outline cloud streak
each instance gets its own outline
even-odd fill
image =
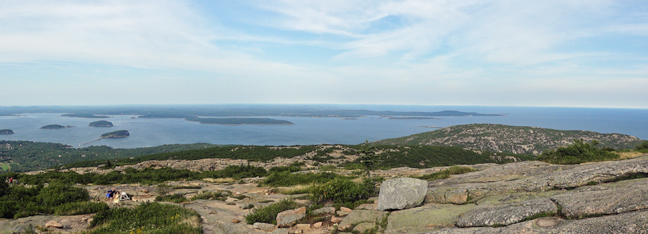
[[[113,1],[0,1],[0,71],[4,71],[0,78],[8,89],[0,92],[0,97],[23,96],[26,104],[228,103],[364,103],[423,104],[627,106],[648,108],[648,95],[638,92],[637,87],[647,87],[648,47],[642,41],[648,37],[648,7],[642,1],[580,0],[521,1],[499,0],[477,1],[434,1],[412,0],[386,1],[286,1],[203,2],[185,1]],[[142,94],[122,99],[108,100],[92,97],[93,92],[73,92],[77,89],[99,90],[97,82],[117,90],[122,85],[125,96],[139,89]],[[56,95],[46,84],[55,85],[63,80],[73,82],[75,87],[57,87],[85,97],[86,103],[76,96]],[[119,78],[109,74],[90,72],[94,67],[98,70],[123,69]],[[233,3],[231,8],[238,17],[231,17],[218,9]],[[26,98],[35,91],[56,99]],[[41,82],[44,74],[53,74],[50,82]],[[0,101],[0,105],[15,105],[14,101]],[[62,67],[51,68],[52,62]],[[542,95],[552,93],[551,99]],[[602,93],[609,97],[597,97]]]

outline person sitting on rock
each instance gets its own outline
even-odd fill
[[[116,189],[112,188],[111,189],[107,191],[106,198],[106,199],[110,201],[113,196],[114,196],[115,190]]]

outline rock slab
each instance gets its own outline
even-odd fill
[[[380,189],[377,207],[377,210],[399,210],[412,208],[418,206],[424,202],[427,191],[428,183],[423,180],[411,178],[397,178],[384,181]]]
[[[306,207],[302,207],[297,209],[284,211],[279,213],[276,218],[277,224],[280,227],[289,227],[294,224],[296,223],[296,221],[304,217],[305,217],[306,211]]]
[[[555,214],[558,210],[556,205],[549,198],[539,198],[518,203],[487,207],[478,208],[460,217],[457,223],[457,227],[472,227],[495,226],[500,226],[513,224],[534,216],[549,215]]]

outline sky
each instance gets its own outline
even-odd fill
[[[22,1],[0,0],[0,106],[64,105],[177,104],[278,103],[295,104],[370,104],[593,107],[648,108],[648,2],[644,0],[545,0],[541,1],[511,0],[359,0],[295,1],[273,0],[207,1],[144,0],[138,1],[84,1],[64,0]]]

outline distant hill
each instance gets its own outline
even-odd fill
[[[469,124],[465,125],[458,125],[439,129],[435,131],[427,132],[398,138],[388,139],[372,142],[372,144],[397,145],[426,145],[457,146],[473,150],[497,152],[520,154],[538,155],[546,150],[553,149],[571,144],[574,139],[583,139],[586,141],[596,140],[600,142],[600,147],[610,147],[618,149],[629,149],[640,143],[642,140],[636,137],[622,134],[610,133],[612,134],[604,134],[590,131],[574,130],[559,130],[535,127],[519,126],[512,126],[496,124]]]
[[[103,115],[99,115],[84,113],[74,113],[72,114],[64,114],[61,116],[68,117],[86,118],[110,118],[110,116]]]

